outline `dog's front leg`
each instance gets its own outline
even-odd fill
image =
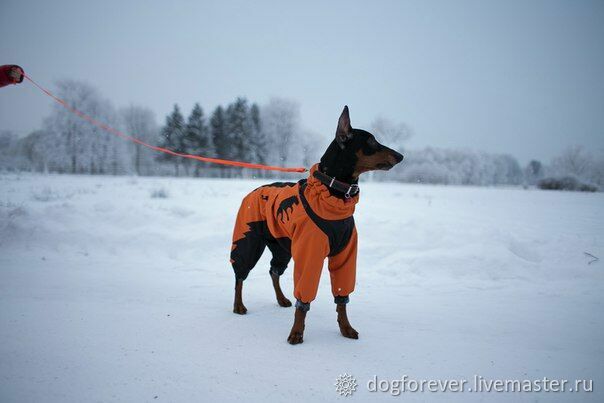
[[[351,326],[347,316],[346,303],[337,303],[336,306],[337,316],[337,320],[342,336],[353,339],[358,339],[358,332]]]
[[[237,279],[236,282],[235,290],[234,305],[233,312],[242,315],[247,313],[247,310],[243,303],[242,298],[242,288],[243,280]]]
[[[296,303],[294,323],[291,330],[287,340],[291,345],[296,344],[303,343],[303,334],[305,326],[305,322],[306,314],[310,307],[310,303],[302,303],[299,299]]]

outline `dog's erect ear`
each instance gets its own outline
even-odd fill
[[[347,106],[345,106],[343,111],[339,119],[337,128],[336,133],[336,140],[341,149],[345,149],[345,143],[352,138],[352,129],[350,121],[349,111]]]

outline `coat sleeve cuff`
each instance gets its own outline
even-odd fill
[[[304,312],[308,312],[310,309],[310,302],[306,303],[303,303],[301,300],[297,299],[295,305],[296,308]]]

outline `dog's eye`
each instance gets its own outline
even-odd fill
[[[379,145],[376,140],[372,137],[370,137],[367,142],[368,146],[372,148],[372,149],[376,149],[380,146]]]

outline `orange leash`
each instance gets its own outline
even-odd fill
[[[114,135],[156,151],[184,158],[194,159],[195,160],[217,164],[247,168],[285,172],[293,172],[302,173],[308,170],[302,167],[295,167],[289,168],[237,161],[206,157],[177,152],[158,146],[154,146],[132,136],[126,134],[97,120],[90,116],[67,104],[67,102],[58,97],[37,83],[29,76],[23,73],[24,77],[39,89],[69,111],[92,124]]]

